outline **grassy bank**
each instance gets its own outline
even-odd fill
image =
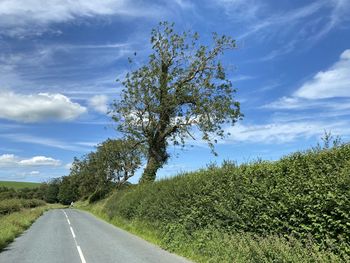
[[[350,261],[350,145],[344,145],[333,149],[298,152],[274,162],[261,161],[237,166],[231,163],[226,163],[221,167],[212,167],[208,169],[186,174],[147,185],[129,187],[114,193],[106,202],[90,208],[96,214],[123,228],[178,254],[185,256],[199,262],[343,262]]]
[[[24,231],[31,226],[32,223],[46,211],[50,209],[57,208],[61,208],[63,205],[51,204],[46,204],[42,206],[38,206],[34,208],[23,208],[19,211],[4,215],[0,215],[0,251],[3,249],[19,235]]]

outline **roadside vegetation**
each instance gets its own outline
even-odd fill
[[[107,199],[94,205],[84,207],[97,215],[166,249],[198,262],[350,262],[350,144],[318,147],[305,152],[297,152],[274,162],[258,161],[247,164],[237,165],[231,162],[226,162],[220,167],[212,166],[197,172],[187,173],[168,179],[158,181],[152,184],[146,184],[125,186],[116,191]]]
[[[23,208],[14,212],[3,214],[0,215],[0,251],[2,250],[11,242],[24,231],[39,217],[46,211],[50,209],[57,208],[61,208],[63,205],[55,204],[47,204],[44,202],[40,202],[28,200],[24,202],[31,202],[32,205],[36,204],[37,206],[29,208]],[[9,204],[15,202],[11,200],[5,200],[0,202],[2,206],[6,202]],[[14,201],[17,202],[18,200]]]
[[[59,178],[54,178],[47,182],[41,183],[36,184],[36,187],[27,187],[27,183],[17,182],[25,187],[22,187],[0,186],[0,200],[11,199],[37,199],[42,200],[48,203],[54,203],[58,202],[57,196],[61,179]]]
[[[0,189],[0,251],[3,249],[19,235],[31,225],[38,217],[42,215],[44,211],[54,208],[60,208],[64,206],[57,204],[48,204],[48,202],[53,203],[57,201],[55,198],[56,194],[55,192],[58,188],[57,181],[56,179],[49,182],[40,184],[36,184],[17,182],[13,182],[1,184]]]
[[[32,208],[45,205],[46,204],[44,201],[36,199],[7,199],[5,200],[0,200],[0,215],[4,215],[19,211],[24,208]]]

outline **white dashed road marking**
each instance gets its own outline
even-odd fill
[[[77,246],[78,252],[81,259],[82,263],[86,263],[84,256],[80,247],[81,246]]]
[[[70,227],[71,232],[74,239],[76,238],[75,234],[72,227]]]
[[[74,240],[80,257],[82,263],[86,263],[86,261],[84,257],[83,253],[80,246],[78,244],[76,240],[76,236],[72,227],[69,219],[68,216],[64,210],[63,213],[64,213],[68,223],[70,227],[70,230],[72,234]]]

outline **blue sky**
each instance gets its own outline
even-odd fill
[[[146,62],[151,50],[149,43],[150,30],[160,21],[167,20],[175,23],[178,31],[191,30],[199,32],[202,43],[209,44],[212,32],[229,35],[237,40],[238,48],[226,53],[223,59],[229,77],[238,91],[237,98],[241,103],[244,119],[235,126],[226,128],[232,135],[220,141],[216,147],[219,157],[214,157],[201,139],[190,143],[194,146],[180,150],[173,147],[168,148],[172,156],[169,162],[159,173],[160,177],[170,176],[182,171],[198,169],[211,162],[221,163],[224,158],[241,162],[251,161],[259,157],[269,160],[274,160],[293,151],[306,149],[315,145],[326,129],[348,141],[350,136],[350,0],[289,1],[237,0],[197,1],[177,0],[171,1],[83,0],[2,0],[0,7],[0,180],[34,181],[41,182],[53,177],[67,175],[74,156],[81,156],[93,150],[95,145],[108,138],[117,138],[113,123],[106,113],[110,102],[117,98],[122,86],[114,81],[133,69],[128,65],[127,58],[137,52],[136,62],[138,66]],[[131,181],[136,182],[140,172]]]

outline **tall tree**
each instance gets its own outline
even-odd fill
[[[63,176],[59,187],[58,198],[59,202],[66,205],[70,204],[72,201],[76,201],[79,197],[78,189],[79,185],[75,182],[74,181],[75,178],[72,176]]]
[[[124,87],[119,101],[115,101],[112,106],[113,119],[118,123],[118,130],[124,133],[126,137],[130,138],[145,146],[147,153],[147,164],[142,176],[140,182],[155,181],[157,170],[165,164],[169,157],[167,150],[169,142],[185,146],[185,139],[189,137],[193,138],[193,127],[202,133],[202,139],[207,141],[212,150],[216,141],[210,135],[221,138],[225,136],[223,124],[228,123],[233,124],[242,117],[240,110],[240,104],[234,98],[235,91],[230,80],[226,77],[224,68],[219,59],[225,50],[236,48],[236,43],[230,37],[213,34],[213,44],[209,47],[198,43],[199,37],[197,33],[185,32],[179,34],[174,31],[174,24],[163,22],[151,32],[151,41],[153,52],[150,56],[147,64],[132,72],[127,74],[125,79],[122,83]]]
[[[44,200],[49,203],[55,203],[59,201],[58,199],[59,187],[61,182],[61,178],[52,178],[47,184],[48,186],[44,195]]]
[[[97,186],[99,182],[96,171],[96,152],[91,152],[84,156],[79,159],[75,157],[70,170],[70,176],[74,182],[78,182],[79,187],[78,188],[79,196],[83,198],[87,198],[95,191]]]

